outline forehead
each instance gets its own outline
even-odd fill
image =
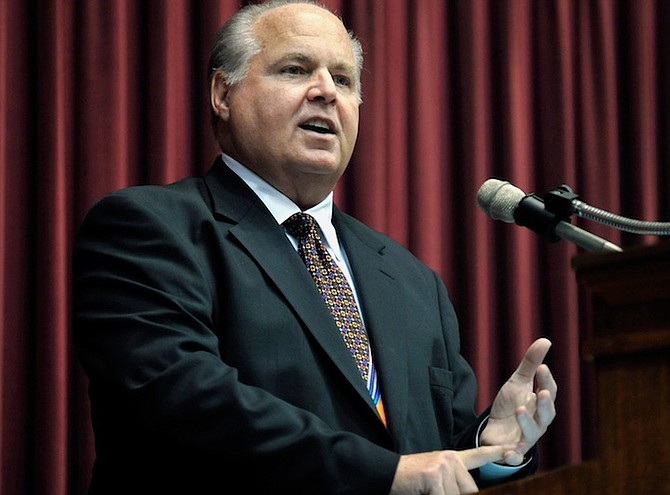
[[[354,63],[354,57],[348,33],[340,19],[330,12],[320,7],[303,4],[294,4],[280,7],[267,12],[259,18],[254,28],[257,37],[263,47],[262,51],[268,55],[272,53],[279,55],[283,52],[290,51],[304,51],[317,53],[322,56],[328,56],[337,58],[339,63]]]

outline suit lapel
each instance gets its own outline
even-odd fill
[[[275,284],[282,293],[328,356],[366,402],[373,411],[374,407],[364,383],[349,352],[342,339],[332,317],[300,257],[287,238],[284,231],[257,196],[246,185],[240,178],[221,162],[216,164],[205,179],[211,192],[215,213],[233,223],[228,232],[241,244]]]
[[[403,328],[399,328],[398,322],[405,320],[395,313],[396,309],[403,307],[402,301],[398,301],[398,269],[384,257],[385,244],[370,235],[366,228],[361,227],[336,209],[334,217],[340,240],[345,249],[352,269],[363,311],[367,330],[370,337],[374,360],[380,380],[382,396],[386,410],[390,429],[398,433],[403,427],[407,412],[408,383],[407,376],[407,349],[410,344]]]

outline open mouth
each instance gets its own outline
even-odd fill
[[[323,134],[335,134],[335,132],[331,129],[329,124],[327,122],[320,120],[312,120],[298,126],[302,129]]]

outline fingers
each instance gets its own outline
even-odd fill
[[[556,415],[555,402],[555,390],[553,394],[548,390],[544,389],[538,393],[537,404],[535,415],[538,425],[544,430],[543,433],[553,421]]]
[[[554,399],[550,391],[545,389],[538,392],[533,409],[522,406],[516,410],[516,417],[518,425],[521,430],[522,444],[522,451],[525,452],[541,438],[555,418],[556,413]]]
[[[521,464],[524,460],[524,455],[520,452],[516,450],[511,450],[506,452],[503,456],[504,463],[510,466],[517,466]]]
[[[419,494],[436,495],[460,495],[476,493],[479,491],[477,486],[469,471],[494,460],[501,460],[505,449],[501,446],[487,447],[489,446],[463,451],[448,450],[402,455],[398,464],[389,495],[415,495]]]
[[[551,396],[552,400],[556,400],[558,386],[548,366],[543,364],[538,367],[536,373],[537,391],[539,392],[542,390],[547,390]]]
[[[467,470],[477,469],[486,463],[500,461],[506,451],[514,448],[514,446],[508,446],[495,445],[491,446],[485,446],[456,452],[457,455]]]
[[[519,407],[516,413],[517,421],[522,433],[522,438],[525,445],[528,448],[537,442],[546,430],[546,426],[537,422],[531,413],[524,407]]]

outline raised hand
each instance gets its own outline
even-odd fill
[[[544,434],[555,417],[555,401],[557,393],[557,385],[547,365],[542,363],[552,344],[547,338],[540,338],[531,344],[517,369],[499,391],[493,403],[489,419],[480,439],[482,445],[517,445],[514,449],[507,450],[503,454],[504,462],[510,465],[517,465],[521,463],[525,454]]]

